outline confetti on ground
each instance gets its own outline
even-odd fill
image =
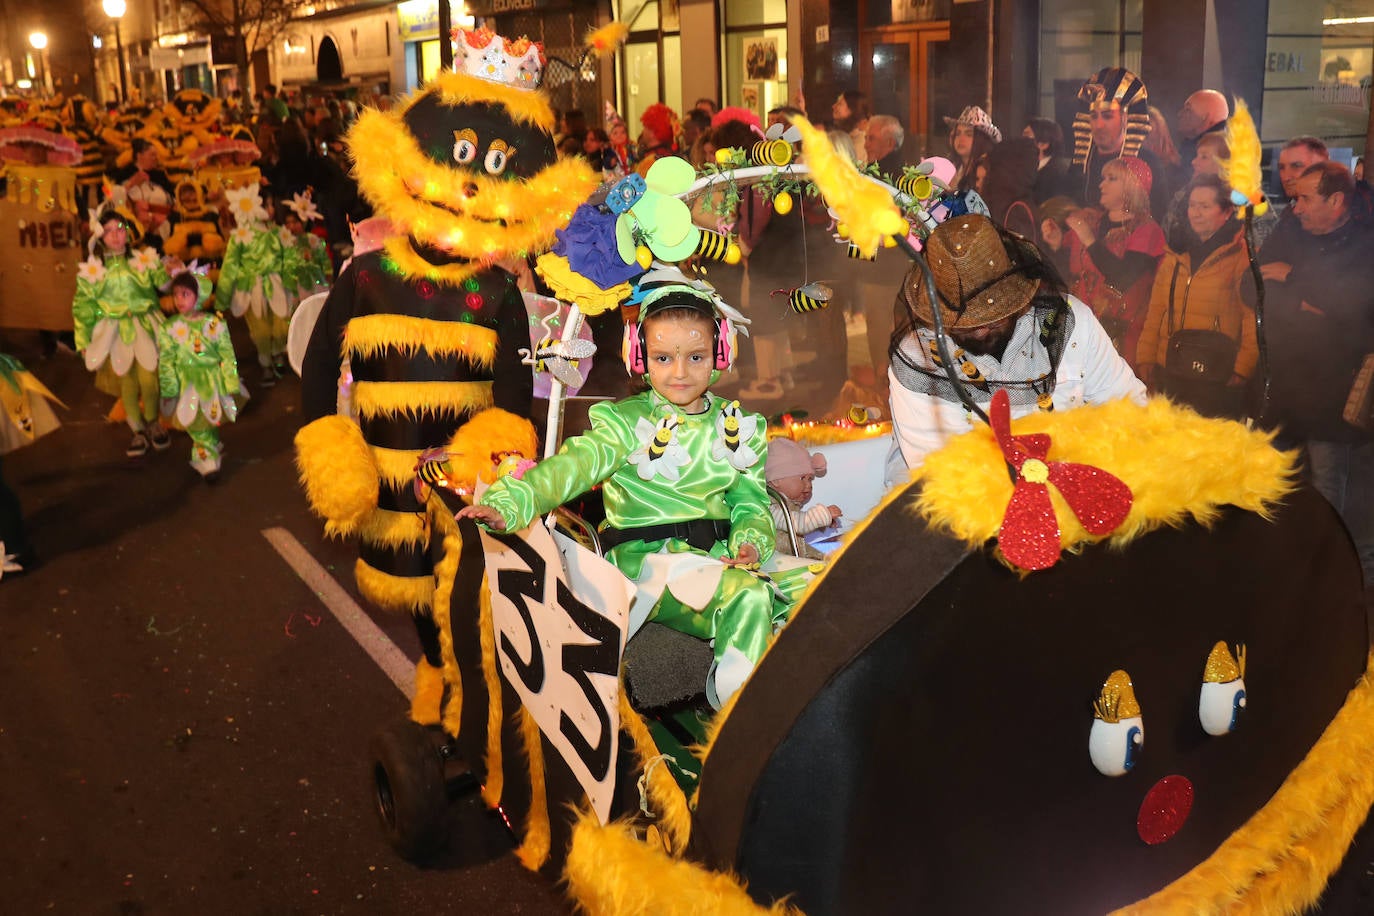
[[[184,625],[171,630],[163,631],[159,630],[155,625],[156,616],[150,616],[149,620],[146,626],[146,632],[156,636],[166,636],[174,634],[180,631]]]

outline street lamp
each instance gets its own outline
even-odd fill
[[[120,79],[121,103],[128,103],[127,76],[120,29],[120,20],[126,12],[127,8],[126,0],[102,0],[102,7],[107,16],[114,21],[115,37]]]
[[[43,84],[50,95],[52,91],[52,82],[46,54],[48,39],[45,33],[41,31],[33,31],[28,37],[30,46],[39,53],[40,65],[43,72]]]

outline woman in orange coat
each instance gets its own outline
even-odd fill
[[[1254,372],[1258,357],[1254,313],[1240,300],[1240,281],[1249,268],[1242,229],[1230,201],[1230,189],[1220,177],[1205,174],[1195,177],[1188,189],[1188,222],[1196,239],[1183,250],[1168,249],[1156,275],[1148,311],[1136,353],[1137,374],[1154,390],[1172,396],[1209,415],[1242,417],[1243,392],[1247,379]],[[1222,359],[1222,365],[1207,366],[1209,359]],[[1217,336],[1208,341],[1206,332],[1216,332],[1230,341]],[[1174,336],[1185,329],[1191,333],[1180,337]]]

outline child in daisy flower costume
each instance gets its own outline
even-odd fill
[[[133,437],[125,453],[130,457],[142,457],[151,447],[159,451],[170,446],[170,437],[158,419],[157,332],[162,320],[157,289],[169,279],[159,255],[147,246],[130,253],[129,248],[143,234],[140,224],[125,207],[106,203],[94,216],[90,245],[91,257],[79,264],[76,290],[73,301],[74,339],[77,350],[83,353],[87,369],[97,374],[97,385],[120,398]]]
[[[713,643],[714,659],[706,686],[707,699],[719,709],[747,679],[776,631],[784,623],[809,571],[806,566],[761,578],[753,572],[775,552],[775,529],[764,479],[766,427],[762,416],[742,412],[738,403],[714,396],[707,387],[733,359],[735,331],[710,288],[681,282],[656,286],[643,297],[640,322],[626,325],[626,365],[632,375],[646,376],[651,389],[619,402],[595,404],[590,410],[591,430],[564,443],[558,454],[515,476],[501,477],[472,505],[458,512],[496,530],[519,530],[557,506],[601,483],[607,518],[599,536],[608,559],[640,585],[630,612],[631,633],[648,619]]]
[[[293,290],[288,282],[282,233],[274,226],[258,186],[246,186],[224,192],[237,227],[231,233],[222,264],[216,295],[217,309],[245,319],[262,368],[261,385],[269,388],[285,370],[286,345],[292,301],[288,294]]]
[[[287,203],[281,234],[285,266],[283,275],[287,285],[288,298],[294,306],[312,294],[327,290],[332,278],[332,265],[324,239],[308,230],[311,223],[322,218],[311,197],[310,191],[294,194]]]
[[[217,481],[221,463],[221,449],[218,426],[236,419],[238,406],[235,398],[241,388],[234,351],[227,324],[222,316],[201,310],[213,290],[209,278],[186,269],[171,280],[171,295],[177,314],[162,325],[158,334],[160,394],[169,402],[167,411],[184,427],[192,441],[190,465],[209,483]]]

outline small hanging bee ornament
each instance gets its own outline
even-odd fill
[[[937,162],[932,159],[927,159],[913,168],[906,170],[904,174],[897,179],[896,187],[914,201],[923,203],[937,193],[943,193],[949,189],[947,182],[936,170]]]
[[[713,459],[726,461],[737,470],[744,470],[756,464],[761,456],[748,444],[757,433],[760,416],[743,413],[738,400],[729,402],[718,414],[716,422],[717,437],[713,443],[712,452]]]
[[[1029,382],[1032,389],[1036,394],[1037,408],[1048,413],[1054,410],[1052,379],[1048,373],[1037,379]]]
[[[783,168],[791,163],[795,154],[793,144],[800,142],[801,134],[797,127],[785,127],[780,123],[775,123],[768,128],[763,139],[756,142],[750,147],[747,153],[748,160],[755,165],[772,166]],[[777,211],[784,214],[787,210]]]
[[[1234,656],[1224,641],[1219,641],[1213,646],[1206,663],[1199,702],[1199,720],[1205,732],[1213,736],[1222,736],[1236,730],[1247,704],[1246,688],[1243,680],[1246,662],[1246,650],[1244,644],[1236,645]]]
[[[1118,669],[1108,677],[1093,705],[1094,717],[1089,738],[1089,752],[1094,767],[1103,775],[1113,777],[1123,775],[1134,767],[1144,744],[1143,718],[1135,695],[1130,677],[1126,671]]]
[[[676,414],[670,414],[651,424],[647,418],[641,418],[636,425],[636,433],[645,443],[629,456],[629,462],[636,466],[636,472],[642,480],[650,480],[657,476],[670,481],[677,481],[680,476],[680,469],[690,460],[687,451],[676,439],[675,432],[684,419]]]
[[[821,310],[828,307],[833,296],[833,290],[827,284],[820,282],[812,282],[791,290],[779,289],[772,291],[771,295],[787,294],[789,306],[794,313],[799,314]]]
[[[722,261],[727,264],[737,264],[741,259],[741,251],[734,239],[723,233],[707,229],[700,229],[700,237],[694,253],[697,257],[709,260]]]
[[[547,372],[569,389],[579,389],[585,381],[577,368],[580,360],[589,358],[595,354],[596,348],[593,342],[580,338],[562,340],[554,335],[551,323],[557,315],[549,315],[542,321],[546,331],[532,350],[524,348],[518,350],[522,363],[533,367],[536,373]]]

